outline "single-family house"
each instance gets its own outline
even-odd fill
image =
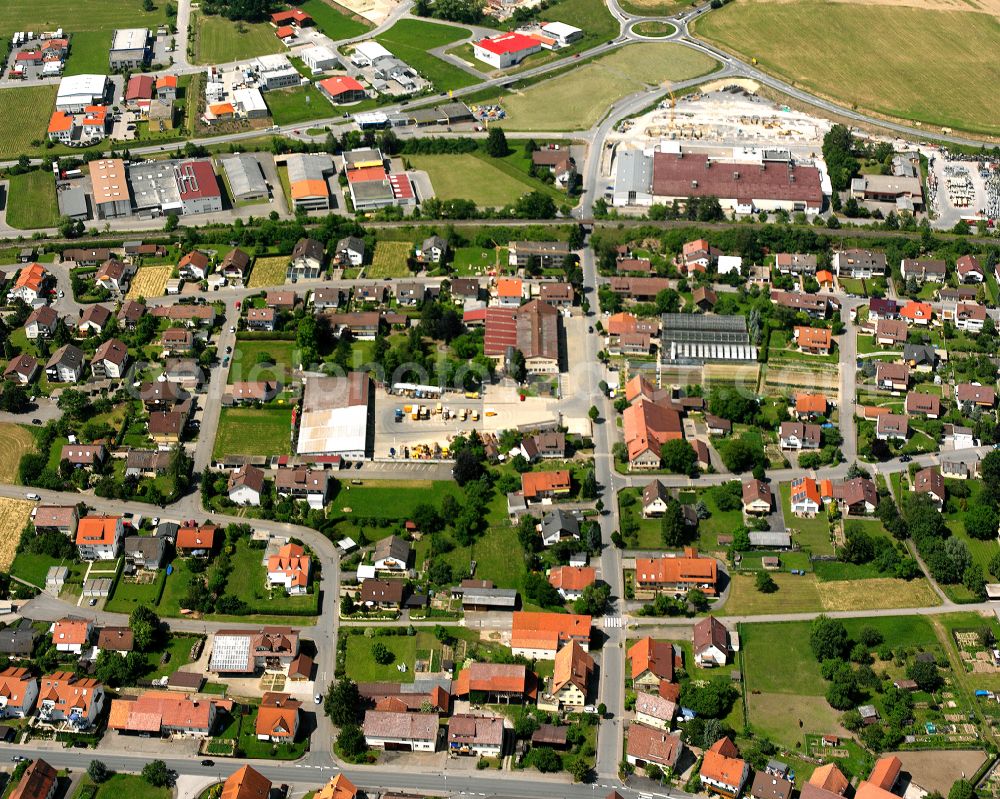
[[[693,652],[696,663],[703,667],[724,666],[728,660],[731,653],[729,641],[729,633],[726,627],[713,616],[709,616],[695,624],[693,632]]]
[[[773,501],[772,492],[769,484],[761,480],[753,479],[743,483],[742,492],[743,509],[745,513],[755,515],[766,515],[771,512]]]

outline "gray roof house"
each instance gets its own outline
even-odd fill
[[[127,536],[124,540],[124,553],[127,560],[131,560],[137,568],[154,570],[161,567],[166,553],[167,538],[156,536]]]
[[[544,514],[540,527],[543,545],[547,547],[566,539],[579,538],[580,528],[577,517],[561,509]]]

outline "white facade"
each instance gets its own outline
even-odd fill
[[[260,493],[249,486],[245,485],[240,485],[232,489],[229,493],[229,497],[231,501],[238,505],[247,506],[247,505],[260,506]]]
[[[305,64],[314,74],[337,68],[340,62],[335,53],[330,48],[320,45],[318,45],[304,50],[299,54]]]
[[[103,100],[108,80],[106,75],[85,74],[65,77],[60,82],[55,105],[56,110],[65,111],[72,113],[82,113],[85,106],[96,104]]]
[[[555,39],[560,47],[566,46],[583,37],[583,31],[580,29],[562,22],[557,21],[548,23],[541,28],[543,34]]]
[[[370,66],[376,60],[383,57],[391,57],[392,53],[383,46],[377,42],[370,40],[358,43],[355,48],[351,56],[351,61],[355,66],[362,67]]]
[[[23,694],[18,705],[14,705],[10,704],[10,698],[4,694],[0,692],[0,718],[24,718],[30,713],[34,706],[37,699],[39,689],[37,679],[31,679],[30,681],[26,681],[23,686]]]
[[[720,275],[728,274],[732,272],[740,273],[742,266],[742,258],[738,256],[720,255],[717,260],[717,270]]]

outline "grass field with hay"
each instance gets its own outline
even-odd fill
[[[57,93],[57,85],[52,85],[9,88],[0,88],[0,157],[15,158],[36,149],[32,146],[31,142],[45,137]]]
[[[167,283],[174,269],[173,265],[160,265],[158,266],[145,266],[138,269],[127,294],[127,298],[131,299],[156,297],[164,295]]]
[[[5,498],[0,498],[0,571],[8,573],[16,555],[17,547],[20,541],[22,531],[29,520],[34,503],[24,500]]]
[[[255,288],[280,285],[284,283],[290,258],[286,256],[275,256],[271,257],[258,257],[254,262],[248,282],[248,287]]]
[[[710,72],[718,63],[709,56],[682,46],[666,43],[640,43],[624,47],[546,81],[531,85],[522,91],[507,93],[484,103],[501,103],[507,114],[506,127],[513,130],[538,131],[586,130],[598,122],[613,103],[646,87],[690,79]]]
[[[478,207],[502,207],[515,201],[533,188],[522,181],[498,169],[487,160],[472,154],[443,155],[408,155],[407,159],[415,169],[426,171],[430,177],[436,197],[443,200],[466,199],[475,202]]]
[[[10,484],[18,482],[18,469],[21,457],[35,448],[35,439],[29,430],[21,425],[10,423],[1,423],[0,428],[0,477],[0,482]]]
[[[815,574],[795,575],[788,573],[772,573],[772,577],[779,588],[772,594],[763,594],[756,590],[754,577],[746,574],[732,574],[732,587],[730,596],[726,603],[727,610],[742,615],[764,615],[781,613],[889,609],[926,607],[941,604],[925,578],[906,581],[889,578],[819,581]]]
[[[1000,57],[984,58],[985,53],[1000,53],[1000,19],[964,8],[949,11],[904,7],[894,4],[825,3],[818,0],[802,0],[793,3],[755,0],[727,5],[698,19],[695,34],[746,59],[757,58],[759,67],[795,85],[855,108],[902,119],[992,135],[1000,134],[1000,118],[996,110],[995,86],[1000,85]]]
[[[408,242],[390,241],[377,241],[371,265],[365,268],[366,277],[375,278],[393,278],[409,276],[408,260],[412,247]]]

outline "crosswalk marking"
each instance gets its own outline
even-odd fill
[[[623,620],[621,616],[605,616],[603,622],[604,620],[604,628],[619,628],[623,627]]]

